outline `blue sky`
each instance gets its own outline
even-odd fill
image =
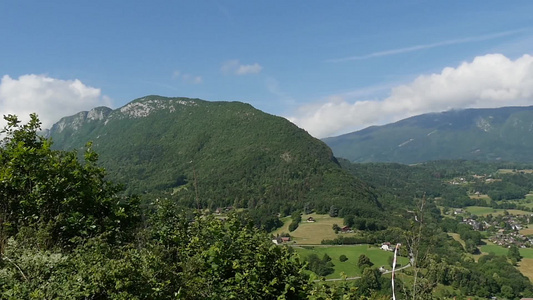
[[[317,137],[331,136],[393,121],[416,114],[453,108],[533,105],[533,1],[176,1],[0,1],[0,113],[26,114],[37,110],[46,128],[63,116],[100,105],[119,107],[136,98],[151,94],[246,102],[266,112],[288,118]]]

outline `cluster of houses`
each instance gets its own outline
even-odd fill
[[[469,217],[463,219],[462,223],[470,225],[475,231],[487,231],[496,233],[488,239],[494,244],[507,247],[513,244],[523,248],[533,247],[533,240],[519,233],[530,221],[530,217],[533,217],[533,215],[521,216],[508,214],[488,219],[481,217],[478,219],[473,219]],[[462,212],[462,210],[456,209],[453,214],[458,214]]]
[[[501,229],[496,235],[489,238],[489,241],[497,245],[508,247],[513,244],[521,248],[528,248],[533,246],[533,240],[517,232],[513,232],[505,234]]]
[[[477,231],[482,231],[486,230],[492,226],[487,222],[485,221],[479,221],[469,218],[465,218],[462,223],[468,224],[468,225],[472,226],[473,229]]]
[[[501,181],[501,179],[498,179],[492,178],[492,175],[479,175],[475,174],[477,175],[472,175],[472,181],[483,182],[489,183],[497,181]],[[463,177],[458,177],[448,181],[449,184],[454,185],[461,185],[471,183],[467,178]]]
[[[457,178],[450,181],[449,180],[449,184],[456,185],[464,184],[467,183],[466,179],[461,177],[462,178]]]

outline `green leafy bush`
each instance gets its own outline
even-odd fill
[[[348,260],[349,259],[345,256],[347,255],[342,254],[344,255],[340,255],[339,260],[342,262],[344,262]]]

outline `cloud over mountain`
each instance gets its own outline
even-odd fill
[[[78,79],[72,80],[63,80],[49,77],[45,75],[40,75],[31,74],[27,75],[23,75],[16,79],[12,78],[8,75],[4,75],[0,82],[0,115],[15,114],[23,121],[29,120],[29,114],[33,113],[37,113],[42,123],[42,128],[45,129],[50,127],[62,117],[73,114],[83,110],[89,110],[97,106],[111,106],[111,99],[103,95],[100,89],[88,86],[84,84]],[[2,118],[0,125],[4,127],[5,123]]]
[[[378,101],[359,101],[340,95],[330,96],[322,102],[300,107],[296,114],[288,119],[304,128],[316,137],[324,137],[356,130],[372,125],[395,121],[418,114],[464,108],[491,108],[496,107],[529,105],[533,104],[533,56],[525,54],[514,61],[500,54],[489,54],[475,58],[470,62],[465,62],[455,68],[449,67],[443,69],[440,73],[420,76],[410,83],[398,86],[392,89],[389,97]]]

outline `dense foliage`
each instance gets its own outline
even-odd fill
[[[321,258],[319,258],[317,254],[311,254],[306,258],[307,264],[307,269],[310,270],[316,274],[320,276],[326,276],[333,273],[334,271],[333,267],[334,267],[333,263],[331,262],[331,258],[326,254]]]
[[[0,253],[9,238],[14,236],[27,237],[27,242],[40,249],[50,249],[56,246],[65,247],[74,246],[82,239],[103,235],[111,242],[119,242],[130,237],[131,227],[140,219],[136,198],[116,196],[121,187],[104,180],[105,171],[96,165],[97,155],[90,147],[86,149],[83,163],[79,162],[76,153],[51,150],[51,141],[37,136],[40,124],[35,114],[28,123],[22,126],[16,116],[6,116],[7,128],[1,132],[6,136],[1,144],[0,155],[0,236]]]
[[[50,130],[56,148],[65,150],[78,149],[89,141],[94,141],[94,148],[100,155],[100,162],[108,171],[111,179],[125,183],[128,192],[140,193],[145,200],[157,197],[172,199],[187,207],[216,209],[220,207],[249,208],[254,210],[254,222],[269,229],[278,224],[274,219],[280,213],[283,217],[303,208],[326,214],[333,204],[341,211],[364,216],[375,216],[381,211],[372,190],[340,167],[327,146],[285,119],[266,114],[246,104],[235,102],[211,102],[195,99],[149,96],[134,101],[119,109],[111,111],[100,108],[63,119]]]
[[[224,299],[228,298],[249,299],[305,299],[312,293],[319,296],[323,293],[313,287],[303,272],[303,265],[289,248],[274,245],[267,234],[259,230],[250,222],[236,215],[224,220],[184,212],[173,200],[155,200],[140,219],[139,206],[135,198],[117,196],[119,188],[106,180],[104,170],[96,166],[96,154],[88,148],[84,163],[79,162],[75,153],[50,150],[51,142],[38,136],[39,122],[34,114],[29,124],[21,125],[15,116],[7,116],[8,125],[3,132],[6,136],[0,147],[0,163],[2,206],[0,221],[2,244],[0,255],[0,299]]]
[[[355,132],[339,136],[323,139],[331,147],[336,156],[346,158],[353,162],[393,162],[409,164],[425,162],[426,161],[463,159],[495,162],[500,161],[533,162],[533,158],[530,154],[533,149],[533,133],[529,127],[533,119],[533,106],[527,107],[508,107],[489,109],[475,109],[455,110],[439,113],[432,113],[411,117],[394,123],[381,126],[374,126]]]

